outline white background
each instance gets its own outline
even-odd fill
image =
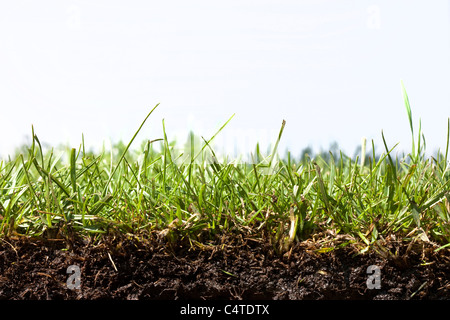
[[[400,141],[399,150],[409,151],[411,146],[410,129],[402,99],[400,81],[404,81],[409,95],[416,127],[421,117],[428,151],[445,150],[450,89],[449,72],[450,43],[449,4],[447,0],[420,1],[416,0],[376,1],[295,0],[159,1],[19,1],[1,2],[0,10],[0,155],[4,156],[29,139],[32,124],[39,139],[53,146],[63,142],[78,148],[83,132],[87,146],[100,147],[107,140],[128,142],[146,115],[156,103],[160,104],[136,140],[162,138],[162,118],[170,138],[185,137],[190,130],[209,139],[234,113],[234,118],[218,137],[216,149],[225,152],[251,152],[259,140],[263,147],[275,141],[283,119],[287,121],[280,147],[282,154],[287,147],[295,156],[310,145],[316,151],[327,148],[336,140],[342,150],[352,156],[363,136],[374,140],[378,151],[384,152],[381,136],[382,129],[390,146]]]

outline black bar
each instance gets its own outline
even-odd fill
[[[27,315],[34,316],[38,314],[45,316],[57,316],[59,320],[69,317],[84,320],[84,317],[103,319],[107,319],[111,316],[115,319],[131,320],[138,319],[161,319],[165,320],[176,319],[287,319],[325,318],[334,319],[349,319],[359,317],[376,316],[393,318],[397,315],[402,319],[406,319],[409,315],[416,316],[422,311],[429,317],[434,314],[439,317],[450,308],[450,300],[412,301],[401,300],[391,301],[385,300],[375,301],[364,300],[360,301],[352,300],[323,300],[281,301],[265,300],[257,301],[253,300],[235,301],[182,301],[178,300],[148,301],[98,300],[92,301],[88,300],[66,301],[10,301],[2,300],[0,306],[5,310],[13,310],[23,318]]]

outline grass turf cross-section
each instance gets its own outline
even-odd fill
[[[21,268],[20,261],[28,261],[27,247],[45,243],[41,250],[50,250],[47,244],[52,241],[63,247],[64,253],[52,253],[57,260],[67,262],[72,258],[68,252],[83,250],[91,256],[85,267],[99,275],[88,283],[96,286],[104,267],[90,264],[109,263],[117,273],[127,263],[136,263],[133,249],[125,259],[109,254],[96,256],[98,246],[111,244],[106,239],[146,239],[158,250],[183,247],[183,259],[205,259],[206,251],[208,256],[222,255],[223,260],[217,262],[213,278],[219,275],[228,281],[242,281],[242,271],[229,267],[224,256],[232,251],[236,259],[259,259],[248,245],[249,241],[267,249],[262,255],[276,257],[277,269],[285,265],[288,274],[305,244],[312,243],[316,254],[325,258],[324,267],[337,258],[346,270],[322,270],[316,265],[309,269],[322,275],[339,272],[348,286],[352,277],[361,278],[362,269],[353,274],[351,268],[358,268],[357,262],[350,268],[349,262],[376,256],[386,260],[378,263],[387,266],[393,262],[397,269],[424,266],[428,273],[448,257],[450,242],[450,170],[448,158],[450,119],[445,151],[426,159],[424,139],[420,129],[415,141],[411,109],[403,86],[403,92],[413,140],[411,153],[401,158],[394,156],[394,148],[389,146],[382,132],[385,153],[377,155],[372,140],[372,153],[365,154],[365,143],[361,156],[354,159],[340,152],[295,158],[288,152],[282,160],[275,156],[286,121],[283,122],[275,144],[269,155],[262,154],[258,146],[251,156],[252,162],[231,161],[216,154],[212,147],[213,138],[225,127],[229,120],[208,140],[202,137],[200,150],[194,151],[193,145],[195,138],[192,134],[183,153],[169,140],[164,129],[162,139],[147,140],[138,148],[130,147],[148,118],[157,106],[151,110],[127,145],[120,143],[98,153],[86,152],[84,142],[77,148],[44,150],[37,136],[32,131],[32,145],[23,147],[14,157],[0,161],[0,234],[2,242],[0,257],[2,272],[0,293],[6,296],[16,290],[5,286]],[[438,275],[418,276],[417,281],[396,297],[421,296],[418,292],[431,288],[437,291],[421,295],[434,298],[448,291],[449,273],[445,267]],[[273,286],[282,285],[284,280],[274,277],[264,259],[254,265],[244,267],[261,273]],[[328,297],[324,292],[311,294],[291,293],[283,295],[255,290],[254,294],[291,298]],[[169,282],[171,287],[184,288],[167,294],[171,297],[193,292],[183,282],[176,285],[175,275]],[[238,238],[247,240],[236,246],[243,250],[241,256],[225,242],[220,242],[224,237],[234,243]],[[47,282],[56,279],[59,271],[35,271],[34,275],[43,274]],[[296,286],[308,281],[308,275],[298,274]],[[139,297],[161,297],[147,292],[148,287]],[[176,259],[173,272],[184,274],[192,271],[178,270]],[[236,292],[234,296],[251,296],[250,292]],[[342,252],[354,259],[340,261]],[[193,272],[192,277],[207,271],[193,265],[200,273]],[[415,263],[401,262],[411,256]],[[7,261],[19,260],[9,268]],[[348,298],[361,297],[355,291]],[[23,298],[32,294],[22,292]],[[133,281],[121,285],[132,286]],[[22,244],[25,238],[30,244]],[[59,297],[68,297],[66,292]],[[131,298],[125,294],[117,296]]]

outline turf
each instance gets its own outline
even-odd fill
[[[286,121],[282,123],[276,142],[268,155],[264,155],[257,144],[249,163],[217,156],[212,147],[213,140],[226,126],[229,120],[209,139],[202,138],[200,151],[193,148],[195,137],[191,134],[184,153],[180,153],[176,143],[168,140],[164,128],[161,139],[146,140],[140,147],[132,146],[135,138],[158,105],[149,112],[128,144],[119,143],[96,154],[86,150],[83,140],[78,148],[64,148],[44,150],[37,135],[32,130],[32,144],[22,148],[23,152],[0,162],[0,237],[63,238],[69,240],[80,237],[98,241],[108,234],[154,235],[170,243],[187,240],[192,246],[202,246],[224,234],[243,234],[270,244],[279,253],[287,252],[296,244],[309,239],[322,243],[322,250],[332,250],[337,246],[355,246],[361,253],[372,249],[383,251],[382,244],[391,239],[407,243],[426,242],[437,251],[450,247],[450,168],[448,158],[450,119],[445,150],[431,157],[425,157],[425,141],[420,126],[418,132],[414,132],[413,119],[408,97],[403,87],[404,100],[412,136],[412,151],[401,158],[394,154],[396,146],[388,144],[383,133],[384,151],[376,156],[373,140],[371,154],[366,154],[366,146],[363,142],[361,156],[354,159],[340,152],[319,156],[307,155],[296,159],[288,152],[284,158],[277,157],[277,149]]]

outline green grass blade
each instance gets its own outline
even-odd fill
[[[410,126],[411,133],[412,137],[412,151],[413,159],[415,159],[416,153],[415,148],[414,135],[414,131],[412,117],[412,113],[410,105],[409,100],[403,81],[401,81],[402,92],[404,103],[406,109],[409,122]]]
[[[53,182],[57,184],[60,189],[69,197],[70,197],[70,193],[69,191],[62,182],[53,175],[39,165],[36,159],[33,159],[33,162],[36,168],[41,175],[44,179],[50,178]]]
[[[107,190],[115,173],[119,167],[121,162],[125,156],[132,143],[138,134],[149,117],[153,112],[159,105],[159,102],[148,114],[143,121],[138,129],[135,133],[123,152],[116,166],[110,175],[110,176],[107,182],[104,187],[103,194],[104,195],[106,195]]]
[[[447,139],[446,143],[445,160],[445,166],[447,166],[448,160],[448,154],[450,142],[450,118],[448,118],[447,127]]]
[[[77,192],[76,187],[76,149],[74,148],[71,149],[70,164],[70,174],[72,189],[73,193],[75,193]]]

